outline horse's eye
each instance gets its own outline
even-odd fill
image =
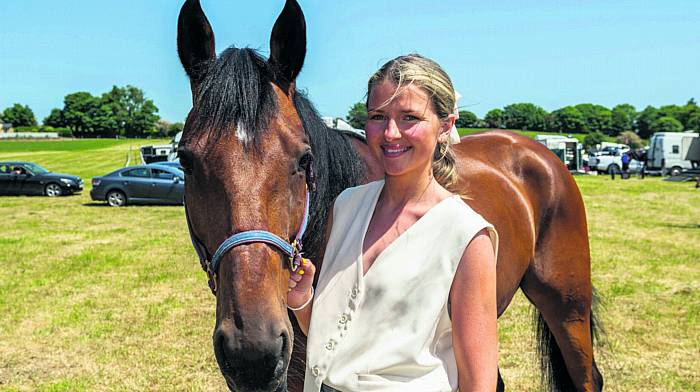
[[[315,192],[316,186],[315,184],[316,182],[314,167],[313,162],[314,159],[311,151],[307,151],[299,160],[298,165],[298,172],[304,172],[306,179],[307,185],[312,192]]]
[[[300,157],[298,161],[297,168],[300,171],[308,171],[308,169],[313,161],[313,156],[310,151],[307,151]]]
[[[192,174],[192,156],[191,152],[181,147],[177,148],[177,154],[179,161],[184,173],[190,175]]]

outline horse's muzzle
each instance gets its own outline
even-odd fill
[[[284,326],[269,334],[265,339],[252,339],[239,330],[235,330],[219,325],[216,330],[213,337],[214,349],[217,361],[230,389],[237,392],[286,392],[286,373],[291,353],[289,333]]]

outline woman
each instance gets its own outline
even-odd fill
[[[288,304],[308,337],[305,391],[474,391],[495,391],[497,379],[496,260],[497,236],[492,226],[450,191],[455,175],[454,160],[449,143],[459,141],[454,124],[456,118],[455,91],[448,76],[435,62],[418,55],[408,55],[389,61],[369,80],[367,97],[368,119],[366,127],[367,143],[385,172],[385,179],[346,190],[335,201],[330,236],[315,294],[312,285],[315,269],[311,262],[305,261],[298,273],[292,275],[289,282]]]

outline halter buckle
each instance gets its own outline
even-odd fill
[[[296,239],[291,243],[292,249],[292,255],[288,258],[290,270],[293,272],[297,271],[302,262],[302,258],[301,254],[302,248],[302,244],[300,239]]]

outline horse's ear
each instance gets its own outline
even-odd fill
[[[208,20],[201,7],[199,0],[187,0],[181,9],[178,20],[178,28],[177,43],[179,58],[187,74],[190,78],[193,87],[201,76],[201,70],[203,62],[216,58],[214,33]]]
[[[296,0],[286,0],[284,8],[275,23],[272,32],[270,40],[270,51],[271,49],[270,62],[276,71],[278,79],[282,82],[291,83],[295,80],[302,68],[304,62],[306,51],[306,27],[304,15],[299,5]]]

